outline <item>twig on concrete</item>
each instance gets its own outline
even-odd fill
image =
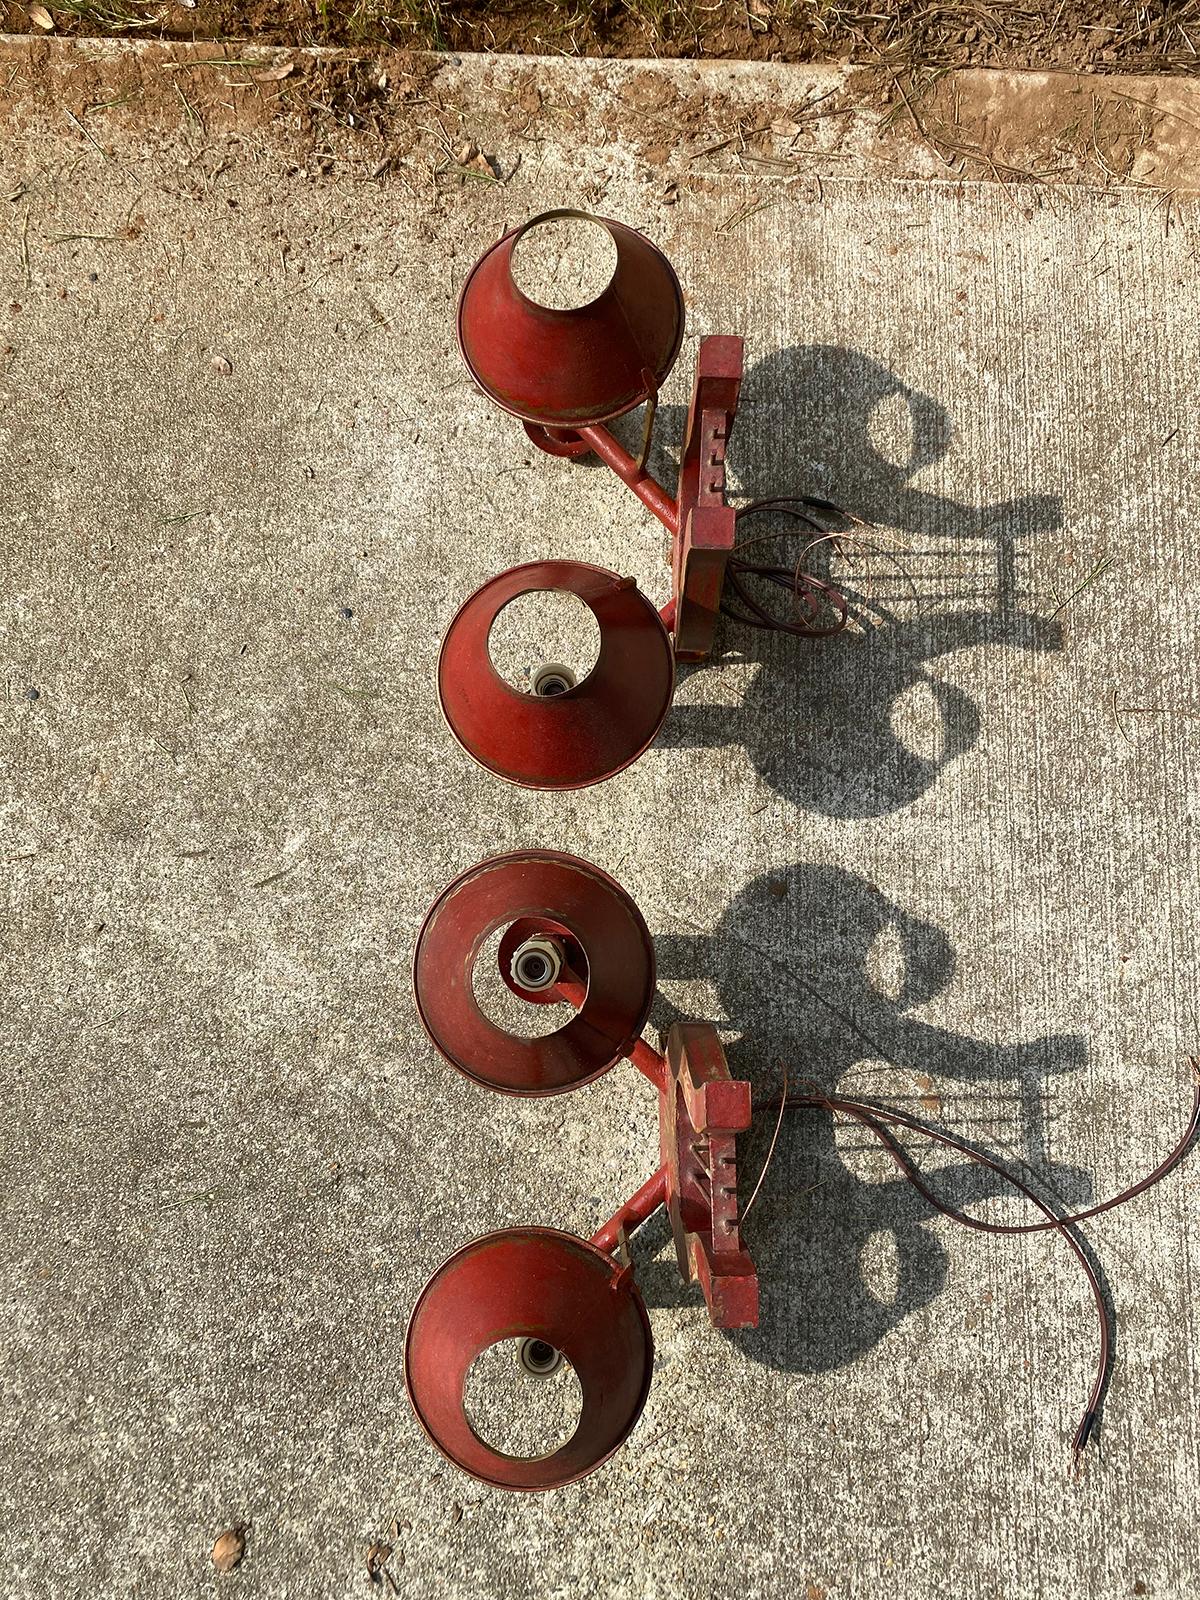
[[[299,863],[295,863],[251,884],[251,888],[260,889],[270,885],[289,875],[297,869]]]
[[[1111,705],[1115,724],[1124,741],[1128,745],[1132,744],[1120,720],[1120,709],[1117,704],[1117,693],[1115,683],[1111,691]]]

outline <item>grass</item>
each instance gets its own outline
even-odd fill
[[[316,0],[316,12],[320,29],[326,36],[361,45],[372,44],[398,36],[409,36],[413,43],[432,49],[447,48],[445,0],[356,0],[348,7],[335,0]]]
[[[157,28],[161,22],[161,14],[157,9],[148,15],[120,4],[118,0],[53,0],[52,10],[56,13],[66,13],[73,17],[87,29],[102,32],[122,33]]]
[[[736,57],[766,54],[785,61],[848,60],[912,77],[932,68],[969,65],[1136,72],[1200,72],[1200,0],[1162,0],[1156,5],[1113,6],[1109,0],[939,0],[925,5],[908,0],[518,0],[503,6],[480,0],[260,0],[252,26],[234,0],[217,0],[189,11],[110,0],[55,0],[50,9],[66,31],[116,34],[149,31],[180,38],[252,38],[263,44],[340,44],[363,48],[397,44],[435,49],[547,52],[611,56],[666,55]],[[24,3],[0,0],[0,27],[32,29]]]
[[[1060,602],[1049,615],[1049,619],[1053,620],[1081,594],[1099,580],[1107,575],[1118,562],[1119,557],[1105,554],[1094,566],[1084,579],[1064,598],[1060,599],[1057,590],[1053,590],[1054,598]]]

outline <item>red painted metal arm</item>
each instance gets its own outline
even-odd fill
[[[651,1048],[644,1040],[638,1039],[629,1054],[629,1059],[657,1089],[661,1092],[666,1082],[666,1065],[662,1056]]]
[[[666,1064],[663,1057],[643,1040],[638,1038],[628,1053],[632,1063],[660,1093],[666,1083]],[[586,984],[570,967],[564,966],[556,987],[557,995],[578,1010],[586,998]]]
[[[564,966],[555,988],[560,997],[577,1010],[581,1009],[586,997],[587,990],[585,982],[568,966]]]
[[[611,1254],[617,1247],[621,1230],[631,1231],[646,1221],[666,1200],[667,1173],[665,1167],[660,1167],[650,1179],[638,1189],[591,1238],[592,1246]]]
[[[604,425],[591,425],[578,428],[579,437],[585,440],[605,464],[609,466],[673,535],[678,533],[678,509],[675,501],[666,491],[617,440]]]

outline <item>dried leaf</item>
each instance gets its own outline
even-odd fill
[[[373,1584],[379,1583],[381,1575],[386,1580],[393,1594],[400,1594],[399,1587],[394,1577],[387,1569],[387,1563],[393,1554],[392,1547],[381,1542],[377,1542],[369,1548],[367,1555],[367,1573],[369,1581]]]
[[[793,138],[799,135],[803,130],[800,124],[790,119],[780,118],[771,122],[770,131],[779,138]]]
[[[233,368],[232,364],[225,356],[218,354],[214,354],[211,358],[211,368],[218,374],[224,376],[228,376],[232,374]]]
[[[368,1575],[374,1579],[381,1567],[385,1565],[392,1553],[392,1547],[378,1541],[369,1548],[367,1556]]]
[[[288,62],[254,74],[255,82],[274,82],[281,81],[292,73],[295,68],[295,62]]]
[[[473,142],[466,142],[459,147],[455,153],[455,160],[460,165],[468,165],[479,155],[478,146]]]
[[[213,1563],[218,1572],[225,1573],[233,1570],[241,1561],[245,1552],[245,1537],[241,1527],[227,1530],[220,1534],[214,1543],[211,1554]]]
[[[45,6],[35,5],[28,10],[28,18],[33,25],[44,31],[53,31],[56,25],[54,19]]]
[[[479,171],[490,178],[495,178],[498,174],[494,163],[494,159],[477,152],[471,159],[464,164],[470,168]]]
[[[748,10],[752,15],[765,18],[771,16],[771,7],[766,0],[748,0]]]

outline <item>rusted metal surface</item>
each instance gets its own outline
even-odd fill
[[[679,514],[676,501],[670,494],[645,468],[644,464],[628,452],[606,427],[597,425],[580,429],[579,436],[652,513],[673,536],[678,532]]]
[[[594,1470],[616,1450],[634,1427],[647,1397],[653,1369],[653,1343],[649,1320],[631,1270],[583,1239],[548,1228],[520,1228],[485,1235],[460,1250],[439,1268],[420,1295],[410,1319],[405,1348],[405,1381],[417,1419],[438,1449],[462,1470],[494,1486],[516,1490],[543,1490],[566,1485]],[[577,1375],[582,1393],[582,1411],[574,1435],[550,1455],[521,1459],[494,1449],[475,1431],[465,1405],[466,1380],[475,1358],[499,1340],[537,1339],[561,1352]]]
[[[757,1325],[758,1279],[738,1231],[736,1139],[751,1123],[750,1085],[731,1078],[717,1032],[709,1023],[677,1024],[669,1032],[665,1059],[640,1037],[655,987],[650,935],[628,896],[607,875],[572,857],[546,851],[497,857],[461,875],[438,897],[419,935],[413,973],[419,1012],[435,1044],[451,1063],[474,1080],[510,1094],[543,1094],[585,1083],[626,1055],[657,1091],[662,1164],[586,1243],[572,1235],[531,1228],[489,1235],[454,1255],[426,1286],[413,1313],[406,1350],[406,1380],[416,1414],[440,1450],[465,1471],[503,1488],[546,1489],[574,1480],[607,1458],[633,1427],[650,1382],[650,1330],[629,1262],[628,1236],[664,1205],[670,1214],[682,1277],[699,1284],[716,1327],[735,1328]],[[584,1411],[575,1437],[550,1457],[519,1461],[495,1451],[477,1435],[465,1411],[466,1376],[475,1357],[500,1339],[541,1340],[571,1361],[584,1390]],[[500,973],[512,992],[535,1005],[566,1000],[577,1014],[556,1033],[534,1040],[501,1030],[483,1015],[473,994],[474,965],[489,936],[504,927],[497,951]],[[597,1293],[601,1261],[607,1290]]]
[[[602,871],[570,855],[553,852],[526,852],[491,858],[454,879],[433,904],[418,937],[414,960],[414,985],[419,1015],[435,1046],[453,1066],[477,1082],[510,1095],[539,1096],[573,1088],[599,1077],[630,1051],[646,1023],[655,988],[654,948],[642,917],[625,891]],[[480,1008],[472,985],[475,963],[489,935],[518,921],[566,929],[586,964],[586,990],[577,1014],[562,1028],[541,1038],[519,1038],[493,1023]]]
[[[714,1325],[725,1329],[758,1325],[758,1282],[754,1265],[741,1243],[738,1220],[736,1140],[751,1124],[751,1088],[748,1082],[732,1079],[717,1030],[709,1023],[674,1024],[667,1037],[667,1078],[660,1101],[660,1134],[663,1163],[667,1176],[667,1201],[681,1274],[702,1288]]]
[[[610,1253],[617,1250],[624,1235],[642,1225],[658,1208],[666,1203],[668,1177],[665,1167],[660,1167],[614,1214],[592,1237],[591,1242],[595,1247]]]
[[[633,580],[596,567],[568,561],[544,561],[510,569],[482,586],[461,608],[444,637],[438,668],[439,698],[450,729],[472,757],[500,777],[533,789],[568,789],[586,786],[615,774],[636,759],[654,739],[670,707],[674,684],[674,665],[670,639],[653,604],[642,595]],[[564,693],[545,697],[517,691],[497,673],[489,652],[489,633],[502,608],[523,594],[555,589],[573,593],[590,608],[601,631],[600,652],[591,673]]]
[[[730,550],[734,546],[736,514],[725,502],[725,457],[737,407],[743,370],[744,340],[734,336],[712,336],[702,339],[679,479],[676,538],[673,544],[674,641],[677,658],[697,661],[711,654]]]

